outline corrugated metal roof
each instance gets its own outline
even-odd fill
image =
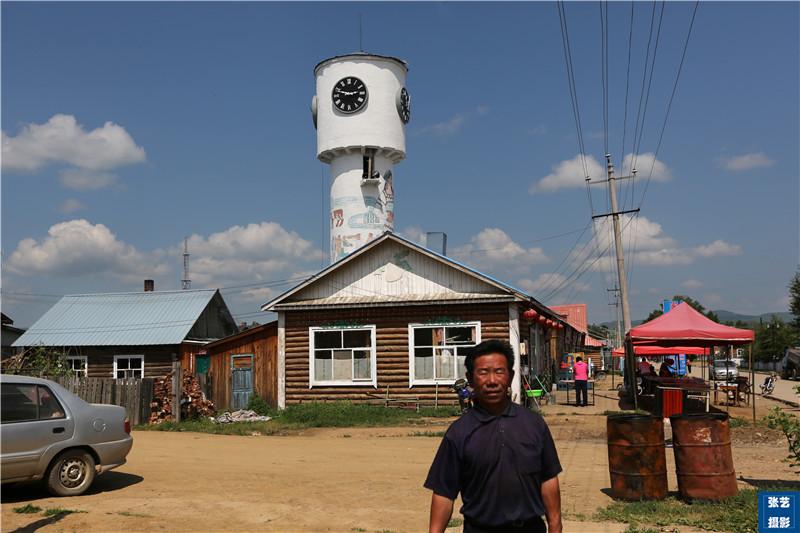
[[[39,345],[50,346],[74,346],[147,345],[177,344],[183,341],[217,291],[211,290],[196,290],[72,295],[64,296],[12,345],[18,347]]]
[[[565,305],[554,305],[550,306],[550,309],[559,314],[566,317],[566,321],[581,333],[588,333],[587,316],[587,304],[567,304]]]

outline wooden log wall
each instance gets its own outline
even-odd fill
[[[487,304],[469,304],[384,307],[372,308],[304,311],[286,312],[286,405],[310,401],[332,401],[336,400],[373,401],[368,393],[386,396],[387,387],[389,398],[400,400],[406,399],[428,405],[434,404],[447,405],[457,404],[457,397],[449,385],[409,387],[409,351],[408,324],[413,323],[466,321],[481,321],[481,341],[493,339],[509,341],[508,303],[491,303]],[[309,388],[309,327],[326,326],[338,323],[346,323],[376,326],[377,389],[371,386],[345,386]]]
[[[208,346],[210,361],[209,373],[211,381],[212,400],[217,410],[229,410],[231,402],[231,355],[253,355],[253,380],[254,394],[262,398],[271,406],[277,407],[277,322],[254,328],[238,334],[223,342],[219,341]]]
[[[129,355],[133,356],[144,355],[144,377],[149,378],[160,377],[169,373],[172,368],[172,361],[179,353],[179,346],[160,345],[158,346],[113,346],[79,347],[69,353],[87,356],[87,369],[88,377],[105,378],[114,378],[113,371],[114,355]]]

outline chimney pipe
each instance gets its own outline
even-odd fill
[[[145,279],[144,282],[144,292],[153,292],[154,290],[154,280],[150,279]]]

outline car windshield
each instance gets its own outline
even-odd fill
[[[731,362],[721,361],[716,361],[713,366],[723,368],[725,367],[734,368],[736,367],[735,363]]]

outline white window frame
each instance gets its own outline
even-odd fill
[[[454,323],[409,323],[408,328],[408,343],[409,365],[409,387],[424,385],[451,385],[455,383],[456,378],[448,379],[415,379],[415,357],[414,334],[414,329],[418,328],[455,327],[463,327],[474,326],[476,330],[475,346],[481,342],[481,321],[465,321]],[[456,345],[452,347],[464,346],[466,345]]]
[[[345,326],[337,327],[309,327],[309,389],[318,386],[330,386],[334,387],[343,386],[369,386],[377,389],[376,325],[365,325],[349,327]],[[350,330],[366,330],[370,331],[371,346],[370,350],[371,376],[369,379],[333,380],[315,380],[315,353],[314,336],[315,332],[324,331],[331,332],[335,331],[342,332]]]
[[[84,355],[69,355],[64,358],[69,363],[71,371],[77,376],[88,377],[88,357]],[[82,365],[83,369],[75,370],[72,361],[77,360],[82,361]]]
[[[145,356],[142,354],[131,354],[127,355],[114,355],[113,370],[113,379],[131,379],[129,378],[117,378],[118,365],[117,363],[118,359],[127,358],[141,358],[141,378],[144,378],[145,364]],[[136,370],[128,368],[124,370]]]

